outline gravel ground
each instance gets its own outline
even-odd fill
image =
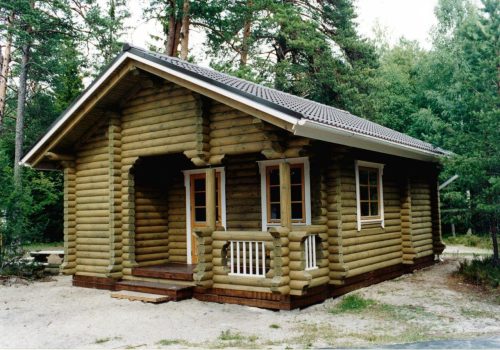
[[[71,287],[71,277],[59,276],[50,281],[29,283],[22,281],[11,281],[0,287],[0,348],[153,348],[206,347],[216,348],[231,347],[302,348],[307,346],[324,347],[368,346],[384,344],[397,344],[434,339],[467,339],[477,337],[500,337],[500,306],[489,297],[451,277],[458,260],[446,257],[444,262],[418,272],[353,292],[361,297],[374,300],[374,304],[362,312],[338,312],[337,306],[341,298],[327,300],[324,303],[301,310],[275,312],[249,307],[208,303],[192,300],[155,305],[111,298],[108,291]]]

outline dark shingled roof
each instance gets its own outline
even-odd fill
[[[286,113],[299,119],[303,118],[312,121],[331,126],[347,131],[369,136],[441,155],[447,154],[447,152],[428,143],[354,115],[346,111],[283,92],[206,68],[172,57],[152,52],[125,44],[124,50],[194,77],[243,96],[257,101],[282,112]]]

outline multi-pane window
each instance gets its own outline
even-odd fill
[[[385,227],[384,218],[384,209],[383,190],[382,179],[384,164],[369,162],[358,160],[355,163],[357,211],[357,229],[359,232],[364,224],[371,225],[380,223],[381,227]]]
[[[359,194],[361,217],[364,218],[380,218],[380,210],[379,193],[380,189],[379,182],[379,169],[375,168],[359,167]]]
[[[193,224],[193,226],[202,226],[206,224],[206,177],[204,173],[200,173],[198,174],[192,174],[190,179],[191,181],[191,209]],[[220,173],[216,173],[216,204],[217,222],[220,223],[221,221],[221,208],[220,201],[221,203],[220,186]]]
[[[271,166],[266,168],[267,176],[267,215],[269,223],[280,223],[280,189],[279,166]]]
[[[291,207],[292,221],[296,223],[305,223],[305,199],[304,176],[304,164],[291,164],[290,167],[291,189]],[[267,213],[268,223],[280,223],[280,187],[279,166],[267,166],[266,171]]]

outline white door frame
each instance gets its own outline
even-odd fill
[[[191,215],[191,185],[190,176],[193,174],[200,174],[205,173],[208,168],[202,168],[204,169],[199,169],[183,170],[184,178],[184,183],[186,190],[185,192],[186,196],[186,232],[187,254],[187,263],[192,265],[192,238]],[[218,167],[214,168],[211,168],[216,170],[216,172],[220,174],[221,183],[220,187],[221,203],[221,214],[222,226],[226,228],[226,190],[225,171],[224,167]]]

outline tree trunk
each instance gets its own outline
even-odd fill
[[[175,5],[175,1],[169,1],[171,11],[169,17],[169,21],[167,37],[166,45],[165,50],[165,54],[168,56],[173,56],[174,50],[175,35],[176,21],[175,11],[176,11]]]
[[[189,42],[190,20],[190,0],[184,0],[183,7],[182,27],[181,32],[181,49],[180,58],[187,61],[189,49]]]
[[[24,117],[27,88],[27,74],[30,55],[30,44],[24,44],[22,48],[22,57],[20,69],[19,80],[18,93],[17,110],[16,121],[15,144],[14,171],[14,181],[16,188],[21,188],[21,169],[20,162],[23,149],[24,127]]]
[[[171,56],[177,56],[178,54],[178,49],[180,41],[181,36],[182,20],[177,20],[175,23],[174,41],[173,46],[172,52]]]
[[[10,69],[11,54],[12,42],[12,35],[8,32],[4,49],[1,59],[0,82],[0,134],[3,128],[5,107],[6,92],[7,92],[8,77]],[[9,16],[7,22],[9,27],[11,25],[12,17],[13,16]]]
[[[496,219],[493,219],[491,223],[491,229],[490,227],[492,241],[493,245],[493,265],[498,266],[500,266],[499,250],[498,243],[497,228],[498,230],[498,223]]]
[[[247,15],[245,19],[243,30],[242,42],[240,56],[240,67],[245,67],[248,61],[249,43],[251,31],[252,16],[251,15],[251,9],[253,5],[253,0],[247,0]]]

